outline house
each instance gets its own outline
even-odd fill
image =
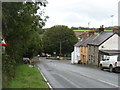
[[[100,33],[91,41],[93,42],[89,42],[88,45],[88,63],[90,64],[99,66],[99,64],[101,57],[102,54],[99,52],[103,51],[101,52],[108,50],[110,51],[111,49],[111,51],[116,50],[120,50],[120,47],[118,47],[120,44],[120,38],[118,34],[114,32],[104,32],[104,31]]]
[[[89,37],[87,37],[87,33],[84,32],[82,35],[83,38],[80,40],[82,41],[80,41],[74,45],[74,51],[72,52],[71,63],[78,63],[80,60],[80,63],[85,64],[87,64],[88,58],[88,48],[87,43],[91,41],[95,36],[92,35],[94,35],[94,31],[93,30],[89,32]]]
[[[87,38],[79,44],[80,46],[80,60],[81,64],[88,64],[88,45],[87,44],[93,40],[96,36],[97,35],[92,34],[91,36]]]
[[[74,45],[74,50],[71,54],[71,63],[73,64],[77,64],[80,60],[80,44],[83,40],[84,42],[84,40],[87,36],[87,34],[85,33],[82,34],[83,39],[79,41],[79,42]]]
[[[73,64],[77,64],[80,59],[80,49],[78,45],[76,45],[78,44],[74,45],[74,50],[71,54],[71,63]]]

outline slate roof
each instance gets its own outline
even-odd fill
[[[96,36],[92,41],[87,44],[91,45],[95,45],[99,46],[100,45],[112,36],[115,34],[112,32],[102,32]]]
[[[77,42],[74,46],[78,47],[87,39],[89,38],[85,38],[81,41]]]
[[[92,40],[98,35],[95,35],[88,37],[85,41],[80,44],[80,46],[87,46],[88,43],[92,42]]]
[[[79,47],[80,46],[87,46],[87,44],[93,40],[97,35],[94,35],[86,38],[82,41],[80,41],[73,46],[75,46]]]
[[[85,40],[80,41],[73,46],[75,46],[79,47],[80,46],[95,45],[99,46],[100,45],[112,36],[114,35],[114,32],[102,32],[97,35],[95,35],[85,38],[83,39]]]

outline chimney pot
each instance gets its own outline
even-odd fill
[[[87,37],[87,33],[83,32],[85,33],[82,33],[82,37],[84,38]]]
[[[89,33],[89,37],[90,36],[94,35],[94,29],[90,29]]]
[[[104,32],[104,25],[102,25],[101,27],[100,25],[99,32]]]
[[[118,27],[116,26],[113,27],[113,32],[118,32]]]

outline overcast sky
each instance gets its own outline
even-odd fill
[[[114,15],[113,20],[113,26],[118,25],[118,3],[120,0],[47,0],[48,2],[48,4],[46,8],[45,9],[46,15],[48,15],[50,17],[46,23],[46,26],[43,28],[48,28],[53,26],[56,25],[65,25],[69,27],[80,27],[78,26],[88,27],[88,22],[89,24],[90,22],[89,27],[100,27],[100,25],[104,25],[105,27],[112,26],[112,19],[111,15]]]

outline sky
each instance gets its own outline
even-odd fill
[[[45,9],[45,14],[49,16],[49,19],[48,19],[44,28],[49,28],[55,25],[65,25],[69,27],[87,27],[94,28],[92,27],[99,28],[101,24],[105,26],[103,27],[114,26],[118,25],[118,3],[120,0],[47,0],[48,2],[48,4],[46,8]],[[114,15],[112,18],[111,15]]]

